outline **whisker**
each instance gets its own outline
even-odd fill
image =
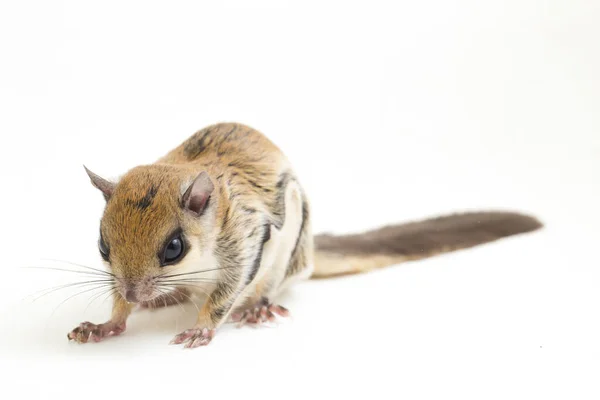
[[[113,288],[108,294],[101,302],[102,305],[108,298],[109,298],[114,295],[118,292],[116,288]]]
[[[90,297],[90,300],[86,306],[86,307],[83,312],[84,314],[91,305],[91,304],[101,296],[104,294],[108,293],[109,291],[113,289],[113,287],[108,287],[110,288],[105,288],[103,292],[102,290],[101,292]]]
[[[195,285],[193,284],[184,285],[180,284],[174,284],[176,285],[166,286],[160,286],[164,289],[171,289],[171,290],[179,288],[179,287],[188,288],[193,286],[195,288],[192,290],[196,290],[200,292],[207,297],[210,297],[210,293],[207,292],[204,287]],[[194,302],[189,296],[184,293],[180,293],[182,294],[188,298],[196,307],[199,313],[200,311]]]
[[[200,310],[196,304],[190,296],[185,293],[181,292],[181,294],[188,298],[193,305],[194,305],[198,312],[199,314],[200,312]],[[171,287],[163,285],[157,285],[157,287],[168,288],[170,289]],[[174,285],[173,287],[175,287]]]
[[[208,272],[227,269],[236,268],[240,268],[237,266],[230,266],[228,267],[221,267],[195,271],[184,273],[168,275],[163,275],[165,274],[159,275],[155,278],[168,278],[186,275],[190,275],[195,274]]]
[[[88,269],[105,274],[106,274],[110,275],[114,277],[115,275],[110,272],[103,270],[91,267],[81,264],[68,261],[64,260],[52,259],[42,259],[43,261],[47,261],[63,263]]]
[[[115,281],[109,280],[95,280],[93,281],[89,281],[70,283],[57,286],[50,288],[44,289],[36,292],[26,297],[34,296],[42,292],[47,292],[42,294],[41,294],[32,300],[32,303],[36,301],[40,298],[55,292],[59,290],[65,289],[71,287],[77,286],[94,285],[99,285],[100,287]]]
[[[181,309],[185,314],[185,310],[183,306],[182,307],[182,302],[176,297],[174,295],[170,294],[178,304]],[[185,295],[185,293],[179,292],[180,294]]]
[[[164,291],[159,288],[156,288],[157,291],[164,295],[168,296],[173,299],[185,314],[185,310],[183,307],[181,303],[175,296],[168,292]]]
[[[156,279],[159,281],[181,280],[184,279],[195,279],[211,281],[221,281],[220,279],[216,278],[210,278],[199,276],[179,276],[177,277],[167,277]]]
[[[54,270],[68,272],[98,276],[105,276],[105,274],[101,274],[97,272],[79,271],[61,268],[52,267],[32,266],[23,266],[19,268],[30,269],[52,270]]]
[[[150,301],[151,307],[148,308],[153,308],[155,309],[159,307],[158,302],[160,295],[158,295]],[[164,308],[168,307],[165,299],[166,296],[162,296],[162,299]],[[152,289],[155,291],[159,291],[157,286]],[[165,293],[163,292],[158,292],[163,294]]]
[[[84,314],[94,301],[95,301],[100,297],[103,295],[116,289],[115,286],[111,286],[98,294],[93,295],[83,312]]]
[[[51,315],[51,317],[52,317],[59,307],[65,303],[67,301],[79,295],[95,290],[102,289],[99,287],[93,287],[95,288],[90,288],[83,291],[81,291],[75,294],[70,296],[66,299],[64,300],[60,303],[58,305],[53,311]]]
[[[183,282],[173,281],[175,282],[161,283],[156,283],[157,286],[166,286],[170,287],[187,286],[193,286],[203,288],[205,288],[205,286],[200,284],[203,283],[207,283],[205,282]]]
[[[198,290],[200,291],[207,296],[211,296],[210,295],[206,290],[205,286],[198,283],[191,282],[187,282],[179,283],[175,283],[165,284],[161,284],[157,286],[174,288],[181,287],[193,287]]]
[[[156,282],[158,283],[162,283],[181,282],[196,282],[215,283],[219,283],[220,281],[215,279],[199,278],[184,278],[182,279],[178,279],[160,280]]]

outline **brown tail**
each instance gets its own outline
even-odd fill
[[[533,217],[511,212],[473,212],[452,215],[398,225],[389,226],[359,234],[336,236],[326,234],[315,236],[315,267],[312,277],[319,278],[363,272],[407,261],[429,257],[442,253],[468,248],[513,235],[534,231],[542,227],[542,223]]]

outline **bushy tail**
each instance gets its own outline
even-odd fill
[[[425,258],[443,253],[471,247],[493,241],[505,237],[533,231],[542,227],[542,223],[533,217],[512,212],[474,212],[452,215],[403,224],[388,226],[363,233],[339,236],[324,234],[315,237],[315,267],[312,277],[319,278],[363,272],[407,261]]]

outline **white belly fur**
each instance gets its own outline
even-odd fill
[[[302,220],[302,198],[300,188],[296,182],[292,181],[287,185],[285,196],[285,220],[280,230],[271,225],[271,233],[270,238],[264,245],[261,263],[253,283],[259,282],[270,273],[269,281],[274,283],[274,289],[278,289],[283,282],[290,258],[300,232]],[[194,245],[181,263],[177,265],[177,273],[194,272],[203,269],[212,269],[219,265],[212,248],[207,248],[202,251]],[[208,294],[214,286],[209,283],[205,284],[199,283],[189,288],[196,294]],[[236,306],[242,304],[244,300],[253,294],[256,285],[252,284],[244,289],[236,302]],[[218,280],[221,271],[214,270],[191,276],[206,278],[210,280]]]
[[[285,196],[285,218],[284,223],[280,230],[271,225],[271,235],[269,240],[265,243],[260,267],[254,282],[259,282],[269,273],[269,281],[274,283],[274,288],[279,287],[283,280],[290,261],[291,253],[296,243],[299,233],[302,220],[302,200],[300,188],[296,182],[292,181],[287,185]],[[248,290],[254,290],[249,287]]]

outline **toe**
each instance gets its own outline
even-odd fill
[[[202,328],[204,329],[193,329],[194,334],[185,338],[181,343],[187,339],[189,339],[183,348],[196,348],[202,346],[208,345],[211,341],[215,333],[215,329]]]
[[[175,336],[170,343],[171,344],[180,344],[187,340],[190,336],[188,336],[185,332]]]
[[[273,305],[269,307],[269,310],[273,313],[283,317],[288,317],[289,315],[289,310],[282,306],[277,305]]]
[[[184,347],[187,348],[195,348],[208,344],[210,340],[207,338],[202,336],[198,336],[189,341]]]
[[[188,340],[189,339],[188,345],[194,341],[195,337],[196,337],[202,333],[199,329],[189,329],[177,335],[176,335],[170,343],[171,344],[181,344]]]
[[[80,328],[78,327],[69,332],[68,337],[69,340],[75,340],[80,331]]]
[[[199,342],[200,338],[194,337],[192,337],[184,346],[184,348],[194,348],[199,346]]]
[[[266,306],[264,306],[260,308],[260,312],[259,313],[260,317],[259,317],[261,322],[266,322],[268,319],[268,314],[267,316],[268,310]]]

